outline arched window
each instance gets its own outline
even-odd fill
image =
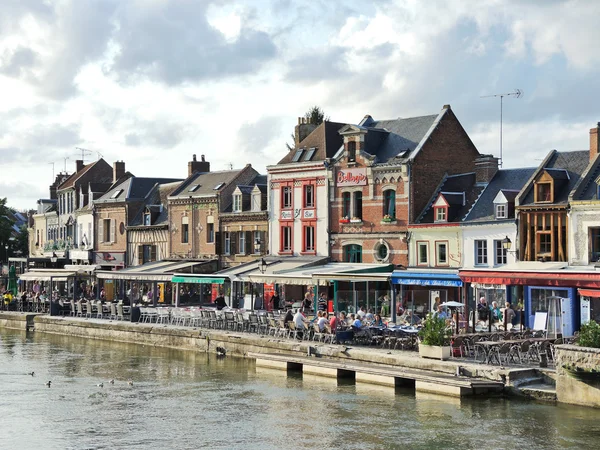
[[[350,214],[351,194],[348,192],[343,192],[342,195],[342,217],[345,218],[350,218]]]
[[[347,145],[348,157],[348,162],[352,162],[356,161],[356,142],[354,141],[349,141]]]
[[[352,215],[354,219],[355,218],[362,219],[362,192],[358,191],[354,192],[354,196],[353,213]]]
[[[361,263],[362,261],[362,246],[355,244],[345,245],[343,249],[344,262]]]
[[[392,188],[384,191],[383,213],[384,217],[386,214],[392,218],[395,218],[395,192]]]

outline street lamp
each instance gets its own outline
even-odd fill
[[[8,254],[8,248],[9,248],[8,244],[5,244],[4,249],[5,247],[5,255],[7,266],[8,264],[8,259],[9,261]]]
[[[512,242],[508,236],[504,236],[506,237],[501,241],[503,249],[508,253],[515,253],[515,257],[518,261],[518,249],[513,251],[510,250],[512,246]]]
[[[261,263],[260,261],[259,269],[262,274],[264,274],[266,270],[268,265],[264,258],[261,258]]]

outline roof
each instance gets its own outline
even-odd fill
[[[595,156],[594,160],[589,165],[576,188],[572,191],[570,199],[574,201],[591,200],[599,200],[598,195],[598,186],[596,181],[600,175],[600,154]]]
[[[328,158],[332,158],[343,144],[343,137],[337,132],[346,124],[336,122],[324,121],[314,130],[295,148],[288,152],[277,164],[286,164],[296,162],[302,163],[307,155],[309,155],[308,151],[312,148],[316,149],[309,161],[322,161]],[[299,161],[293,161],[294,157],[298,149],[306,149],[301,155]]]
[[[555,179],[559,179],[564,180],[564,184],[554,195],[554,201],[552,204],[544,203],[544,207],[555,205],[567,205],[569,196],[575,187],[579,182],[589,164],[589,150],[580,151],[560,152],[553,149],[538,168],[523,191],[518,197],[519,206],[534,205],[534,198],[533,181],[545,170]],[[564,169],[564,171],[557,171],[551,169]],[[565,170],[568,175],[568,179],[565,174]]]
[[[71,175],[57,187],[57,191],[59,191],[75,187],[76,182],[88,172],[94,172],[98,175],[93,180],[94,182],[103,183],[111,182],[112,178],[112,168],[103,158],[86,165],[79,171]]]
[[[476,173],[467,173],[457,175],[445,176],[433,195],[425,209],[415,223],[434,223],[434,203],[441,194],[449,202],[448,214],[446,223],[459,222],[463,220],[470,210],[473,204],[477,199],[485,187],[476,183]]]
[[[485,188],[463,221],[478,221],[495,220],[495,211],[493,201],[501,190],[508,201],[513,201],[517,195],[535,171],[535,168],[521,168],[517,169],[500,169]],[[514,218],[509,219],[514,221]]]
[[[144,213],[146,209],[157,216],[153,218],[151,226],[163,226],[168,224],[167,197],[179,186],[180,182],[175,182],[155,185],[148,195],[145,200],[140,206],[129,222],[129,226],[142,226],[143,224]]]
[[[182,181],[181,179],[163,178],[131,177],[113,187],[101,197],[93,202],[96,204],[138,200],[144,200],[156,184],[177,183]]]
[[[244,169],[235,169],[237,170],[206,172],[196,172],[189,177],[176,189],[172,193],[168,198],[183,198],[209,196],[215,195],[223,188],[233,182],[236,178]]]

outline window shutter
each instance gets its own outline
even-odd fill
[[[99,243],[103,243],[104,241],[104,219],[100,218],[98,222],[99,226],[98,227],[98,241]]]
[[[152,261],[156,261],[157,259],[157,246],[155,245],[151,245],[150,248],[150,260]]]
[[[245,237],[246,251],[246,255],[251,255],[253,252],[254,247],[254,243],[252,239],[252,232],[250,231],[246,231]]]
[[[230,254],[233,255],[237,254],[237,233],[235,232],[230,232]]]
[[[261,245],[260,248],[260,252],[261,254],[265,254],[266,252],[266,232],[264,231],[260,231],[260,241]]]
[[[223,246],[222,239],[225,237],[222,237],[222,233],[220,232],[215,232],[215,254],[217,255],[221,255],[222,251],[222,244]]]
[[[144,248],[141,244],[139,247],[138,245],[138,265],[142,265],[143,263],[143,258]]]
[[[110,242],[112,243],[116,242],[116,219],[110,219]]]

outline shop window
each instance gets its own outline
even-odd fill
[[[444,266],[448,265],[448,246],[447,242],[436,242],[436,264],[439,266]]]
[[[347,143],[348,155],[348,162],[352,162],[356,161],[356,142],[354,141],[350,141]]]
[[[494,240],[494,264],[497,265],[502,265],[507,263],[507,250],[504,248],[502,240]]]
[[[285,226],[281,227],[281,251],[284,252],[291,252],[292,250],[292,228],[289,226]]]
[[[600,228],[596,227],[589,227],[589,261],[592,262],[596,262],[600,261]]]
[[[304,208],[314,208],[315,206],[315,186],[311,184],[309,184],[304,186]]]
[[[552,195],[552,183],[542,182],[544,183],[535,183],[535,202],[553,202]]]
[[[282,190],[282,208],[285,209],[291,209],[292,207],[292,187],[290,186],[284,186]]]
[[[391,218],[395,218],[395,191],[392,189],[388,189],[383,192],[383,200],[384,198],[383,207],[383,215]]]
[[[345,245],[343,249],[344,262],[361,263],[362,261],[362,246],[355,244]]]
[[[475,240],[475,265],[488,265],[487,246],[487,240]]]
[[[428,243],[426,242],[418,242],[417,245],[418,262],[416,263],[419,265],[428,265]]]
[[[551,301],[557,301],[551,298],[554,297],[568,298],[569,294],[568,290],[564,289],[545,289],[531,288],[530,295],[531,309],[529,312],[529,316],[535,316],[536,312],[549,312],[549,306]]]

